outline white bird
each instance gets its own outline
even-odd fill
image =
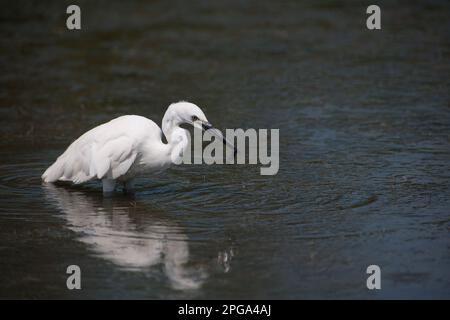
[[[191,124],[200,129],[207,130],[212,128],[205,115],[199,107],[189,102],[177,102],[169,106],[162,120],[162,130],[151,120],[142,116],[132,115],[121,116],[88,131],[72,143],[60,157],[41,175],[44,182],[69,181],[78,184],[95,179],[101,179],[103,186],[103,192],[107,194],[115,190],[116,182],[123,182],[125,192],[134,192],[134,178],[139,175],[157,173],[167,168],[180,157],[188,145],[188,131],[179,126],[183,124]],[[167,143],[161,140],[164,133]],[[218,130],[212,131],[217,134]],[[225,143],[227,141],[221,137]]]

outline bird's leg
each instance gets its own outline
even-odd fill
[[[126,181],[125,180],[124,185],[123,192],[126,194],[134,194],[135,192],[135,180],[133,179],[131,179]]]
[[[115,188],[116,181],[112,179],[102,179],[103,189],[103,193],[106,194],[110,194],[114,192]]]

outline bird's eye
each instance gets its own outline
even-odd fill
[[[200,119],[198,117],[194,115],[194,116],[191,117],[192,121],[196,121]]]

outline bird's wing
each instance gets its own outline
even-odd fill
[[[127,136],[120,136],[120,137],[110,140],[101,146],[92,145],[92,157],[90,164],[89,171],[90,175],[95,175],[99,180],[105,177],[115,179],[127,173],[127,172],[136,159],[137,153],[135,146],[134,139]]]
[[[112,136],[98,136],[99,131],[89,134],[85,134],[78,139],[58,158],[56,162],[45,171],[42,177],[45,182],[53,182],[57,180],[68,181],[78,184],[96,178],[100,179],[105,178],[110,178],[115,179],[125,174],[134,162],[138,153],[135,139],[126,135],[118,133]]]

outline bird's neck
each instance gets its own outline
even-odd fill
[[[177,118],[170,109],[168,110],[167,110],[163,118],[161,127],[164,135],[169,145],[172,139],[173,132],[178,128],[179,128],[180,123],[177,119]]]
[[[170,154],[171,162],[176,164],[180,164],[183,157],[185,151],[189,144],[188,130],[184,129],[177,126],[172,131],[170,141],[168,141],[169,152]]]
[[[170,158],[172,163],[176,163],[176,160],[180,158],[185,150],[189,143],[188,131],[180,127],[181,121],[177,115],[172,112],[169,108],[166,112],[163,118],[161,127],[164,135],[167,141],[167,154]]]

